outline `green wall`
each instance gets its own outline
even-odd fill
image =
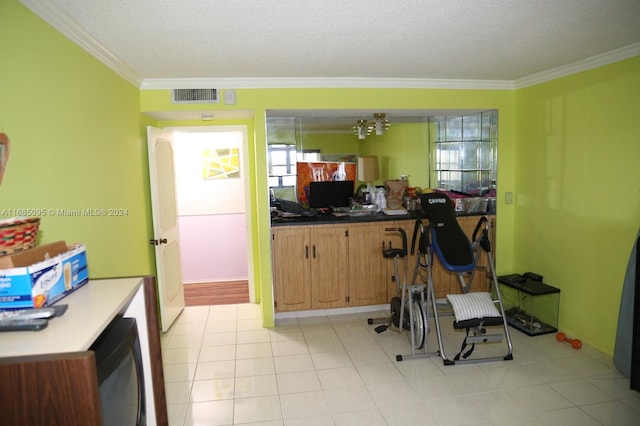
[[[379,156],[380,179],[373,184],[380,185],[387,179],[400,179],[401,174],[409,174],[409,184],[412,186],[429,187],[429,181],[428,156],[428,128],[426,122],[416,122],[414,123],[395,123],[384,134],[377,136],[373,133],[364,140],[360,140],[352,133],[303,133],[302,139],[304,149],[321,149],[323,154],[341,154],[374,155]]]
[[[320,149],[323,154],[356,154],[360,151],[360,147],[358,143],[358,139],[353,137],[353,134],[347,133],[336,133],[307,132],[303,131],[300,137],[303,150],[309,150]]]
[[[627,60],[517,91],[517,132],[515,215],[513,236],[515,241],[514,271],[531,270],[544,275],[545,281],[561,289],[559,324],[562,330],[609,354],[613,352],[623,280],[632,247],[640,225],[640,138],[638,128],[640,113],[640,56]]]
[[[268,198],[266,144],[266,110],[278,109],[371,109],[383,111],[394,109],[498,109],[500,118],[499,133],[500,147],[498,172],[499,192],[514,191],[515,172],[514,161],[516,138],[515,92],[503,90],[387,89],[237,89],[236,93],[237,101],[236,105],[213,104],[210,109],[214,112],[221,109],[228,113],[242,114],[249,111],[253,114],[254,138],[250,143],[249,161],[252,166],[251,193],[251,221],[253,270],[250,270],[250,279],[254,282],[257,295],[262,305],[264,326],[274,326],[270,244],[270,219]],[[428,170],[422,170],[419,157],[424,154],[424,164],[427,164],[426,146],[409,138],[404,141],[401,137],[397,142],[397,147],[388,146],[383,150],[389,161],[381,167],[392,176],[407,173],[415,177],[422,173],[426,182]],[[497,239],[498,271],[511,271],[513,244],[511,233],[513,223],[513,205],[507,206],[498,201],[498,210],[500,214]],[[186,111],[201,109],[200,105],[172,105],[170,90],[143,90],[140,94],[141,112],[148,113],[167,111]],[[408,124],[403,131],[401,125],[394,138],[404,134],[417,134]],[[415,154],[408,162],[399,161],[402,153]],[[411,152],[419,144],[423,152]],[[414,180],[412,185],[417,185],[419,180]],[[372,135],[372,144],[376,142]]]
[[[6,209],[4,218],[13,216],[17,209],[37,209],[36,215],[42,216],[40,243],[62,240],[86,244],[90,278],[113,276],[152,274],[153,253],[148,241],[151,234],[146,145],[146,139],[139,109],[139,90],[124,80],[15,1],[3,0],[0,4],[0,52],[4,53],[0,72],[0,131],[7,133],[11,143],[11,152],[5,176],[0,189],[0,213]],[[75,217],[63,216],[62,210],[73,212],[84,209],[124,209],[125,216]]]
[[[607,353],[612,353],[622,280],[640,215],[640,169],[637,164],[640,146],[635,121],[640,111],[640,57],[520,90],[379,89],[237,89],[237,105],[216,104],[211,110],[237,111],[250,128],[249,139],[251,232],[253,237],[251,275],[262,307],[264,326],[273,326],[269,215],[266,166],[265,112],[270,109],[498,109],[499,116],[497,272],[503,273],[531,270],[543,274],[548,282],[561,288],[560,328]],[[153,248],[147,244],[152,234],[145,125],[170,126],[191,124],[168,122],[157,123],[140,113],[198,109],[202,106],[173,106],[168,90],[138,90],[31,13],[15,0],[0,0],[0,50],[5,56],[0,73],[0,129],[11,137],[12,149],[7,171],[0,189],[0,209],[44,208],[48,209],[123,208],[129,213],[122,217],[66,217],[52,214],[43,217],[41,243],[60,239],[87,244],[91,277],[138,275],[154,272]],[[420,153],[408,161],[400,161],[400,154],[417,149],[411,137],[383,148],[388,176],[409,173],[411,185],[422,185]],[[505,205],[505,192],[515,193],[515,204]],[[389,134],[400,134],[406,130],[393,125]]]
[[[429,187],[429,151],[428,128],[427,123],[394,123],[386,133],[380,136],[368,136],[362,144],[362,154],[378,155],[379,160],[381,179],[400,179],[402,175],[409,175],[408,180],[409,186]]]

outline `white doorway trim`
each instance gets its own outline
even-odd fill
[[[256,300],[254,276],[252,272],[253,264],[252,235],[251,219],[252,211],[252,205],[250,201],[250,185],[249,152],[248,129],[248,125],[220,125],[218,126],[184,126],[166,127],[164,130],[175,133],[208,133],[231,132],[237,131],[242,133],[242,143],[241,168],[243,173],[245,173],[244,184],[245,211],[246,245],[247,264],[248,272],[247,276],[249,295],[249,301],[254,304]]]

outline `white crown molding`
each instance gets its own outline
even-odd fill
[[[533,74],[513,81],[501,80],[466,80],[444,79],[395,79],[381,78],[377,79],[365,78],[253,78],[187,79],[145,79],[140,86],[141,90],[185,88],[326,88],[402,88],[425,89],[466,89],[489,90],[516,90],[614,63],[640,55],[640,42],[595,56],[570,64]]]
[[[540,72],[515,80],[514,85],[516,89],[519,89],[539,84],[563,77],[592,69],[614,63],[640,55],[640,43],[636,43],[631,45],[585,59],[574,63]]]
[[[260,89],[273,88],[279,89],[292,88],[399,88],[422,89],[430,88],[445,89],[473,89],[496,90],[511,90],[515,88],[512,81],[490,80],[419,79],[387,78],[204,78],[196,79],[190,78],[186,79],[145,79],[140,88],[144,90],[191,88],[209,88]]]
[[[419,89],[465,89],[488,90],[515,90],[538,84],[640,55],[640,42],[570,64],[533,74],[513,81],[503,80],[413,79],[391,78],[201,78],[175,79],[143,79],[130,67],[114,55],[66,14],[49,2],[38,0],[18,0],[25,6],[72,41],[133,85],[143,90],[190,88],[226,88],[241,89],[274,88],[278,89],[293,88],[396,88]]]
[[[22,4],[73,42],[110,68],[123,78],[135,86],[139,88],[143,80],[134,70],[115,56],[97,40],[87,32],[72,19],[58,8],[47,1],[35,0],[19,0]]]

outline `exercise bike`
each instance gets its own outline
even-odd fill
[[[406,231],[401,228],[386,228],[385,232],[399,232],[402,239],[402,248],[383,248],[383,258],[394,260],[394,272],[393,279],[396,283],[397,295],[391,298],[390,305],[390,317],[368,319],[368,324],[382,324],[374,329],[378,334],[390,329],[401,334],[405,330],[409,331],[409,339],[412,349],[412,354],[417,349],[423,348],[428,331],[425,313],[426,301],[424,295],[425,284],[415,284],[418,268],[414,272],[411,286],[407,284],[408,268],[407,258],[408,254]],[[402,258],[404,272],[401,280],[400,276],[400,268],[398,264]]]

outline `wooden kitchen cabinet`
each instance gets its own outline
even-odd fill
[[[384,228],[392,225],[387,221],[338,225],[281,226],[272,228],[272,249],[275,311],[282,312],[316,309],[323,309],[388,303],[387,284],[387,263],[382,255],[382,248],[386,237]]]
[[[388,303],[387,292],[387,263],[382,255],[383,245],[386,235],[384,229],[389,226],[389,222],[372,222],[349,225],[349,305],[354,306],[371,305]]]
[[[310,230],[311,242],[310,256],[311,274],[311,309],[318,309],[335,308],[344,306],[347,301],[348,269],[347,258],[347,227],[328,227],[326,228]]]
[[[274,291],[274,302],[276,311],[282,312],[311,309],[311,298],[309,248],[309,230],[301,227],[273,228],[272,235],[272,248]]]
[[[272,230],[273,271],[275,310],[281,312],[342,307],[347,303],[347,231],[346,227],[317,225],[308,226],[277,227]]]
[[[390,228],[404,228],[407,238],[406,278],[409,285],[416,265],[417,248],[411,255],[411,245],[416,219],[400,220],[356,223],[280,226],[272,228],[272,252],[275,308],[276,312],[282,312],[385,304],[398,294],[397,285],[393,279],[394,271],[393,259],[385,259],[382,254],[383,248],[402,248],[401,234],[396,231],[386,231]],[[433,270],[434,290],[438,299],[450,294],[462,293],[457,276],[445,270],[436,258]],[[474,291],[489,289],[487,256],[482,254],[472,284]],[[470,240],[480,216],[460,216],[458,221]],[[492,247],[495,253],[495,216],[489,216]],[[400,259],[398,263],[401,283],[405,276],[405,263]],[[426,271],[422,271],[424,278],[418,276],[417,283],[426,280]]]

